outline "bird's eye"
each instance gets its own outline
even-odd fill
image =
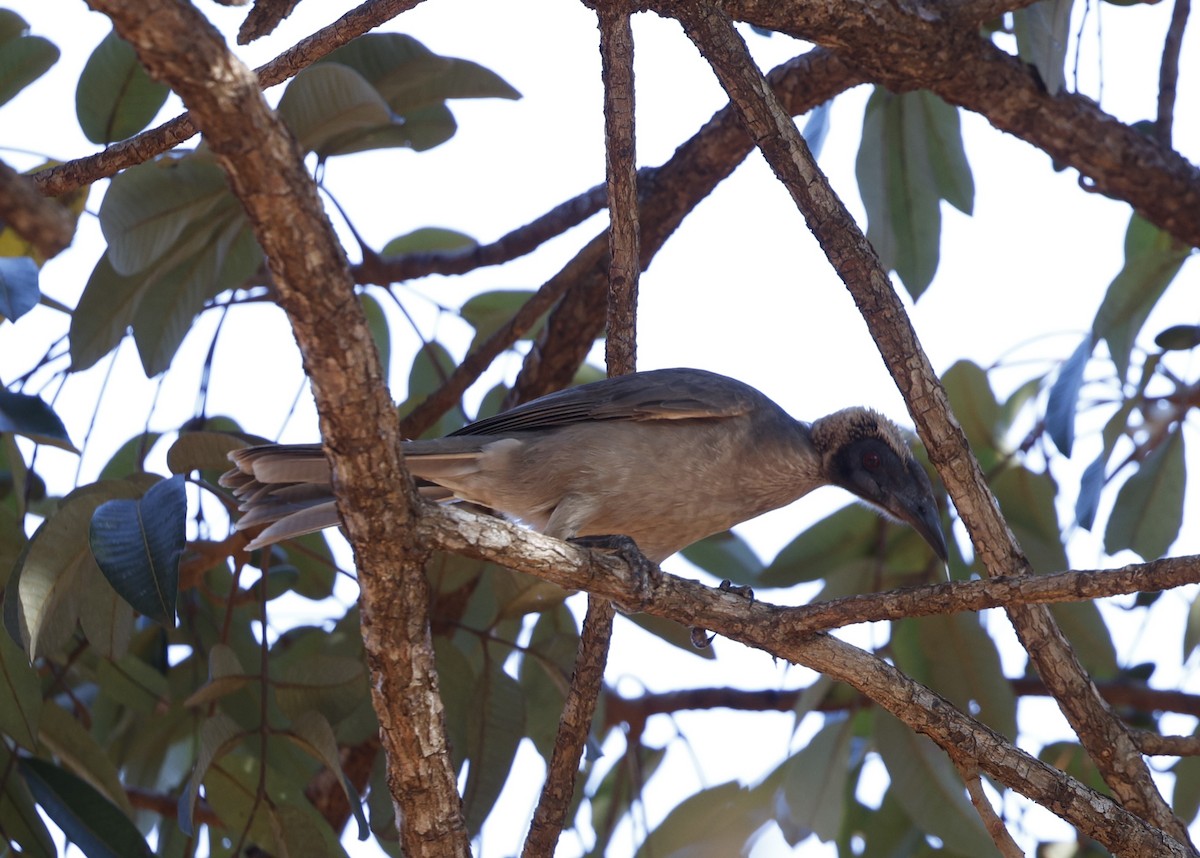
[[[866,470],[871,471],[877,470],[881,466],[882,462],[880,455],[876,452],[872,451],[867,451],[862,456],[862,465]]]

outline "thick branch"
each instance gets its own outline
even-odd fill
[[[1029,565],[1006,524],[960,427],[951,416],[947,397],[918,340],[905,310],[875,252],[814,161],[797,128],[770,91],[726,14],[715,7],[681,4],[674,9],[689,36],[696,43],[740,111],[750,133],[781,182],[788,189],[833,266],[853,296],[907,404],[932,460],[941,474],[989,576],[1028,574]],[[1109,786],[1127,808],[1187,842],[1186,827],[1176,819],[1158,791],[1124,724],[1108,709],[1045,606],[1009,608],[1009,615],[1024,647]]]
[[[17,173],[5,163],[0,162],[0,223],[12,228],[45,258],[54,257],[70,244],[74,233],[75,225],[70,213],[59,203],[40,194],[30,179]]]
[[[1011,745],[1005,738],[956,709],[951,703],[870,654],[829,636],[781,633],[777,624],[780,608],[666,574],[647,591],[645,583],[635,581],[628,568],[614,557],[589,552],[493,518],[452,507],[426,507],[415,524],[421,535],[438,548],[498,563],[573,588],[610,598],[630,612],[640,610],[690,626],[699,626],[845,682],[939,744],[956,761],[971,761],[997,781],[1051,810],[1119,856],[1183,856],[1192,854],[1177,841],[1083,784]]]
[[[281,306],[287,311],[313,388],[342,518],[355,553],[360,587],[361,624],[383,744],[388,756],[388,782],[396,802],[404,849],[409,856],[470,854],[447,743],[428,624],[428,589],[422,566],[428,554],[409,526],[416,495],[401,461],[398,422],[344,256],[293,138],[263,98],[258,79],[228,51],[220,34],[190,5],[174,0],[90,0],[92,6],[110,16],[117,32],[134,46],[143,65],[180,95],[222,165],[268,259]]]

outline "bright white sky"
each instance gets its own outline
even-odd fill
[[[429,224],[459,229],[486,243],[603,180],[601,97],[595,16],[580,4],[534,0],[429,0],[386,28],[415,36],[436,52],[475,60],[499,73],[525,95],[521,101],[455,102],[460,131],[448,144],[426,153],[390,150],[330,161],[325,180],[367,241],[377,248],[393,237]],[[691,365],[720,371],[757,385],[802,420],[848,405],[870,404],[908,423],[906,412],[856,311],[784,191],[756,154],[688,218],[641,280],[639,367]],[[1079,190],[1074,171],[1054,173],[1047,155],[996,131],[978,116],[963,115],[964,134],[977,188],[973,218],[944,207],[941,267],[932,286],[912,313],[919,335],[939,372],[964,356],[986,365],[1005,354],[1017,367],[999,382],[1005,391],[1069,354],[1088,327],[1108,283],[1120,268],[1128,206]],[[208,412],[233,414],[248,431],[296,442],[317,437],[309,395],[285,427],[285,414],[303,383],[294,346],[280,310],[254,306],[229,316],[214,370]],[[78,5],[12,0],[7,4],[60,47],[64,56],[46,76],[3,108],[0,145],[66,160],[93,151],[70,112],[76,80],[89,53],[109,29],[107,19]],[[725,101],[709,69],[674,23],[644,13],[635,19],[639,164],[660,164]],[[644,815],[652,828],[685,792],[733,779],[753,784],[796,745],[787,716],[753,716],[753,740],[727,736],[731,722],[719,713],[686,714],[653,723],[647,740],[667,744],[679,731],[693,740],[690,751],[678,741],[656,779],[670,788],[650,791]],[[1170,6],[1123,8],[1099,3],[1083,25],[1078,88],[1125,122],[1154,116],[1160,48]],[[620,619],[609,676],[627,693],[694,686],[797,687],[812,680],[806,671],[775,665],[765,655],[719,641],[715,662],[657,649],[650,664],[644,634]],[[522,261],[459,278],[431,278],[398,291],[427,336],[436,336],[461,355],[471,331],[415,293],[450,307],[487,288],[537,288],[605,224],[602,214]],[[128,342],[120,351],[84,460],[43,448],[38,465],[59,492],[94,477],[120,443],[143,428],[158,381],[146,381]],[[867,87],[837,98],[820,163],[853,212],[862,214],[853,169]],[[201,363],[215,323],[204,318],[168,372],[150,428],[168,431],[192,416]],[[27,370],[66,327],[59,315],[42,307],[4,332],[0,377],[6,383]],[[42,290],[73,307],[103,246],[94,217],[84,217],[75,248],[43,269]],[[845,496],[829,490],[740,528],[764,558],[772,556],[797,530],[845,502]],[[529,787],[506,798],[479,851],[482,856],[512,853],[536,793],[540,762],[531,750],[517,758]],[[1183,52],[1175,146],[1194,161],[1200,159],[1200,46],[1193,26]],[[273,36],[239,52],[251,66],[260,64],[340,14],[349,4],[309,2]],[[1148,631],[1125,622],[1130,661],[1177,661],[1183,611],[1172,608]],[[55,403],[77,445],[83,443],[107,366],[69,379]],[[1196,323],[1200,267],[1188,264],[1145,329],[1152,334],[1173,323]],[[402,400],[414,340],[393,314],[394,396]],[[797,42],[749,34],[748,41],[763,67],[770,67],[800,51]],[[1056,708],[1026,705],[1023,724],[1047,740],[1066,734]],[[1071,543],[1072,565],[1084,568],[1135,560],[1103,557],[1097,539],[1083,533]],[[1005,641],[1006,670],[1020,673],[1024,662],[1002,617],[989,617],[989,628]],[[1054,816],[1035,810],[1024,821],[1045,836],[1070,836]],[[244,12],[202,2],[201,9],[232,34]],[[1200,552],[1200,529],[1188,525],[1172,553]],[[845,635],[863,644],[886,641],[887,629],[859,627]],[[1191,668],[1183,675],[1156,674],[1155,684],[1196,686]],[[1096,452],[1095,438],[1083,437],[1076,456],[1085,465]],[[798,604],[812,593],[771,592],[764,598]],[[754,854],[779,855],[785,846],[772,834]],[[1200,503],[1193,491],[1184,521],[1199,521]],[[8,150],[0,157],[23,168],[35,162]],[[1176,368],[1189,379],[1198,375],[1195,358]],[[1064,485],[1078,479],[1079,467],[1056,472]],[[813,841],[795,854],[833,854]],[[675,558],[666,568],[694,576],[687,564]],[[1185,606],[1191,588],[1162,600]],[[1190,467],[1200,468],[1193,433]],[[1179,718],[1173,729],[1189,732],[1192,723]],[[179,112],[173,98],[159,118]],[[509,379],[519,364],[501,361]],[[801,740],[817,726],[806,721]]]

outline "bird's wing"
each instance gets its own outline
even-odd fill
[[[456,431],[453,435],[492,435],[541,429],[590,421],[613,420],[672,420],[729,417],[747,413],[762,403],[766,397],[747,385],[717,374],[695,369],[666,369],[610,378],[553,393],[516,408],[468,425]]]

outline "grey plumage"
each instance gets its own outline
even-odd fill
[[[946,548],[930,482],[893,423],[868,408],[849,408],[808,424],[795,420],[759,391],[733,379],[695,369],[668,369],[626,375],[560,391],[467,426],[444,438],[403,442],[406,462],[424,495],[441,500],[457,498],[497,510],[553,537],[622,535],[632,538],[649,559],[658,562],[699,539],[788,503],[825,484],[844,487],[889,516],[911,524],[944,560]],[[233,490],[244,512],[238,529],[270,524],[250,545],[258,547],[340,523],[331,494],[329,469],[320,445],[265,445],[232,451],[233,468],[220,481]]]

